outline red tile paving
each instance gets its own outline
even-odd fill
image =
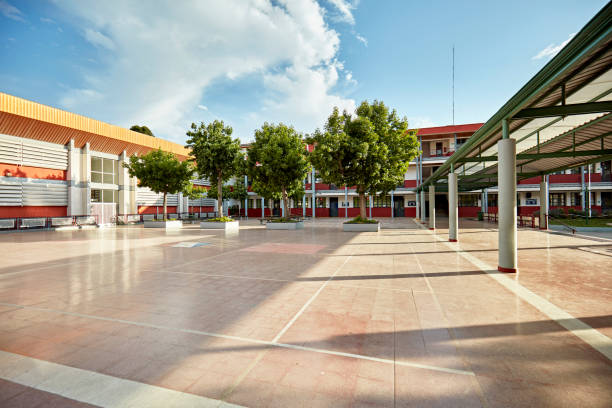
[[[481,406],[575,406],[606,407],[612,399],[612,365],[606,357],[537,308],[528,299],[511,292],[470,261],[469,255],[489,265],[496,265],[497,236],[492,224],[461,220],[459,245],[437,241],[446,239],[443,219],[434,233],[421,229],[410,218],[384,222],[393,229],[361,234],[340,232],[339,220],[318,220],[297,231],[269,231],[250,220],[237,236],[188,227],[179,232],[163,232],[136,227],[74,232],[37,232],[0,235],[3,262],[0,266],[0,350],[127,380],[247,406],[264,407],[313,406],[343,407],[400,406],[462,407]],[[519,230],[519,274],[514,281],[608,337],[612,336],[612,242],[529,230]],[[79,406],[80,402],[8,381],[0,381],[1,406]],[[206,242],[211,244],[194,248],[172,247],[179,242]]]

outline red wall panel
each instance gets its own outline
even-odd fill
[[[66,180],[66,171],[64,170],[42,168],[26,166],[20,166],[13,164],[0,163],[0,176],[14,177],[53,180]]]
[[[404,210],[404,216],[407,217],[416,217],[416,207],[405,207]]]
[[[458,207],[458,216],[461,217],[477,217],[478,213],[482,209],[479,207]]]
[[[157,214],[155,213],[163,214],[163,206],[155,207],[157,206],[139,206],[138,209],[138,214]],[[169,214],[178,212],[177,211],[177,207],[175,206],[167,206],[167,213]]]
[[[404,180],[404,187],[416,187],[416,183],[417,184],[416,180]]]
[[[0,209],[0,218],[14,218],[18,217],[22,218],[27,217],[59,217],[67,215],[67,206],[23,206],[25,207],[17,206],[2,206]]]

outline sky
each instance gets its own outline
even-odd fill
[[[124,127],[146,125],[158,136],[184,145],[189,124],[220,119],[234,129],[233,135],[248,143],[264,122],[289,124],[306,134],[322,127],[335,106],[352,112],[363,100],[379,100],[408,118],[410,128],[452,125],[452,52],[455,48],[454,124],[485,122],[540,69],[607,3],[603,0],[423,1],[395,0],[104,0],[0,0],[0,91]]]

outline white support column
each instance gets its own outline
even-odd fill
[[[540,208],[539,215],[540,213],[540,218],[539,229],[548,229],[548,220],[547,216],[549,211],[549,193],[548,176],[544,174],[541,179],[540,186],[540,195],[539,199],[540,203]]]
[[[303,216],[304,217],[306,217],[306,195],[304,192],[304,195],[302,197],[302,206],[303,212],[302,210]],[[305,189],[304,190],[305,192]]]
[[[391,200],[391,218],[394,218],[394,195],[393,191],[390,192]]]
[[[422,190],[420,195],[421,209],[421,217],[420,219],[422,223],[425,223],[427,219],[426,211],[425,192],[426,191]]]
[[[585,174],[585,167],[581,165],[581,207],[582,211],[585,211],[586,207],[586,195]]]
[[[137,196],[136,192],[137,188],[137,179],[136,177],[132,177],[131,176],[129,186],[130,184],[130,190],[129,213],[132,214],[138,214]]]
[[[456,242],[458,239],[458,193],[457,174],[453,172],[448,174],[448,187],[449,191],[448,195],[449,211],[449,242]]]
[[[516,143],[515,139],[505,138],[498,142],[498,185],[499,189],[498,198],[499,225],[498,240],[499,253],[498,264],[498,270],[502,272],[513,273],[517,272],[517,210],[516,177]],[[505,134],[508,135],[507,122],[504,121]]]
[[[418,192],[416,192],[416,204],[415,215],[415,219],[420,219],[420,193]]]
[[[344,204],[345,214],[345,218],[348,218],[348,204],[349,206],[348,197],[348,189],[346,185],[345,188],[345,197]]]
[[[86,143],[84,147],[81,150],[81,179],[79,184],[83,187],[81,189],[82,205],[83,215],[91,215],[91,161],[90,144]]]
[[[262,214],[262,218],[266,217],[265,216],[265,201],[263,197],[261,199]]]
[[[371,220],[372,216],[373,200],[373,198],[370,194],[369,197],[369,217]]]
[[[429,227],[430,231],[435,229],[435,186],[430,184],[429,189]]]
[[[245,218],[246,219],[248,220],[248,198],[249,197],[245,198],[244,210]],[[246,190],[248,195],[248,177],[246,174],[244,177],[244,185]]]
[[[68,198],[67,215],[70,216],[85,214],[84,203],[84,199],[83,195],[85,190],[83,188],[81,167],[82,167],[81,150],[75,147],[73,138],[68,144],[68,166],[67,170]]]
[[[315,219],[316,217],[316,191],[315,174],[315,170],[313,167],[312,172],[311,178],[312,198],[312,218]]]
[[[130,194],[129,196],[130,179],[129,174],[127,169],[123,167],[123,164],[127,162],[128,159],[125,151],[119,156],[118,169],[118,178],[119,194],[118,215],[123,214],[129,214],[129,204]],[[178,205],[181,205],[180,201]]]

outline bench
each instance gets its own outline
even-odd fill
[[[30,228],[43,227],[43,229],[46,225],[46,218],[25,218],[21,219],[21,228]]]
[[[15,227],[15,219],[0,219],[0,229],[14,229]]]
[[[52,227],[71,226],[73,225],[73,222],[72,217],[55,217],[51,218],[51,225]]]

